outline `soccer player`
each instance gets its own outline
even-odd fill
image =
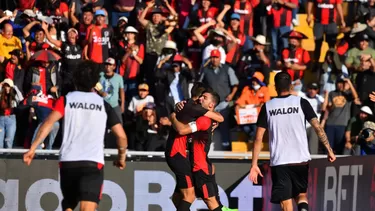
[[[192,165],[192,172],[194,183],[196,196],[202,198],[211,211],[228,211],[233,210],[223,206],[220,202],[217,184],[215,178],[214,167],[208,157],[208,154],[212,140],[213,122],[210,118],[203,116],[199,117],[198,119],[187,124],[184,124],[177,120],[175,113],[171,114],[171,121],[179,135],[186,135],[191,134],[187,137],[192,139],[192,145],[190,151],[190,158]],[[202,107],[212,112],[216,106],[220,101],[219,95],[215,92],[209,89],[207,89],[199,99]]]
[[[270,154],[270,161],[272,182],[271,203],[280,204],[283,211],[293,211],[293,198],[297,204],[299,211],[308,211],[308,206],[307,193],[309,164],[310,156],[305,125],[306,119],[310,123],[315,130],[320,140],[327,150],[329,162],[333,162],[337,159],[331,148],[324,130],[321,126],[317,117],[309,102],[305,99],[290,94],[291,86],[291,76],[286,72],[281,72],[275,75],[275,85],[278,97],[269,101],[262,107],[258,118],[256,136],[252,155],[253,155],[251,168],[249,177],[256,185],[258,175],[263,176],[257,164],[264,133],[267,129],[269,134]]]
[[[187,153],[188,140],[186,135],[178,135],[174,129],[172,128],[168,137],[165,155],[167,163],[170,168],[176,177],[176,185],[175,192],[173,195],[172,200],[178,211],[188,210],[195,199],[195,193],[193,185],[191,166],[189,158],[189,153]],[[205,116],[212,119],[217,122],[224,122],[223,117],[219,113],[207,110],[195,102],[208,87],[202,83],[196,83],[191,90],[191,94],[192,98],[187,101],[183,109],[176,114],[176,118],[180,121],[186,124],[197,119],[199,116]]]
[[[54,123],[64,117],[64,122],[63,139],[60,151],[60,180],[62,195],[63,193],[62,207],[64,211],[73,211],[80,202],[80,211],[95,211],[101,198],[101,194],[104,178],[103,172],[104,160],[104,135],[107,127],[111,129],[116,136],[118,148],[118,159],[114,163],[119,169],[124,169],[125,165],[127,142],[127,138],[119,119],[114,111],[109,104],[104,101],[104,99],[94,92],[93,89],[99,80],[99,74],[100,70],[97,65],[90,61],[84,61],[78,65],[78,71],[74,71],[74,76],[73,80],[76,90],[67,94],[65,97],[60,97],[57,101],[54,109],[41,126],[29,151],[25,153],[23,159],[26,164],[30,165],[34,157],[36,149],[50,132]]]

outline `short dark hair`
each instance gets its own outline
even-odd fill
[[[73,77],[73,82],[77,91],[79,91],[90,92],[95,86],[99,81],[100,75],[100,65],[92,61],[87,60],[89,61],[84,61],[80,62],[76,69],[75,69],[73,73],[74,79]]]
[[[207,93],[211,94],[213,103],[215,104],[215,106],[219,104],[220,100],[220,97],[217,92],[213,91],[213,89],[211,88],[207,88],[205,92],[204,90],[204,93],[201,94]]]
[[[209,88],[208,85],[205,84],[201,82],[195,82],[191,90],[191,96],[192,98],[197,97],[199,97]]]
[[[276,90],[278,93],[286,91],[290,91],[291,82],[291,78],[289,74],[289,73],[283,71],[276,74],[274,81],[275,81],[275,86]]]

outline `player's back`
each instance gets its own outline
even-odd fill
[[[60,152],[60,161],[92,161],[104,164],[104,138],[106,127],[107,118],[106,107],[110,106],[104,102],[103,98],[93,92],[82,92],[77,91],[69,93],[65,98],[63,109],[64,111],[63,135],[63,140]]]

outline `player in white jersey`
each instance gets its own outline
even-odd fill
[[[54,109],[41,126],[29,151],[24,154],[24,162],[28,165],[30,165],[35,154],[37,148],[49,133],[54,123],[64,117],[63,122],[63,139],[60,151],[60,185],[63,196],[62,207],[64,211],[73,211],[80,202],[80,211],[95,211],[101,198],[104,177],[103,173],[104,159],[104,137],[106,128],[110,128],[116,136],[118,148],[118,158],[114,164],[121,169],[125,169],[125,165],[127,142],[127,138],[119,119],[110,105],[105,102],[103,98],[93,91],[93,89],[99,80],[99,70],[98,65],[90,61],[83,61],[74,73],[74,81],[75,91],[70,92],[65,96],[60,97],[57,101]]]
[[[310,155],[308,148],[308,142],[306,132],[306,120],[310,123],[315,130],[320,140],[327,150],[328,154],[328,161],[333,162],[336,158],[329,144],[328,139],[314,111],[308,101],[300,97],[291,95],[290,93],[291,87],[291,78],[289,74],[285,72],[280,72],[275,77],[275,84],[278,97],[269,101],[262,107],[258,118],[256,135],[256,139],[254,144],[252,164],[249,177],[251,181],[257,184],[258,175],[263,176],[258,166],[258,159],[264,134],[267,129],[269,134],[270,154],[270,160],[272,183],[271,203],[280,204],[283,211],[293,211],[293,199],[295,200],[299,211],[308,211],[307,191],[308,183],[308,175]]]

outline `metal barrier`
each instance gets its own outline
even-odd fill
[[[223,159],[252,159],[252,152],[242,152],[220,151],[212,151],[208,154],[210,158]],[[128,150],[127,153],[127,157],[139,156],[144,157],[164,157],[164,152],[146,151],[136,151]],[[28,151],[26,150],[28,149],[0,149],[0,154],[5,154],[3,153],[12,154],[22,154]],[[56,155],[56,157],[59,153],[59,150],[36,150],[36,154],[43,155]],[[105,156],[108,157],[112,156],[117,155],[117,149],[105,149],[104,152]],[[269,152],[265,151],[264,151],[260,153],[259,158],[261,160],[269,160],[270,158]],[[313,159],[325,158],[328,156],[324,155],[311,155],[312,160]],[[337,157],[346,157],[341,155],[342,156],[337,155]]]

